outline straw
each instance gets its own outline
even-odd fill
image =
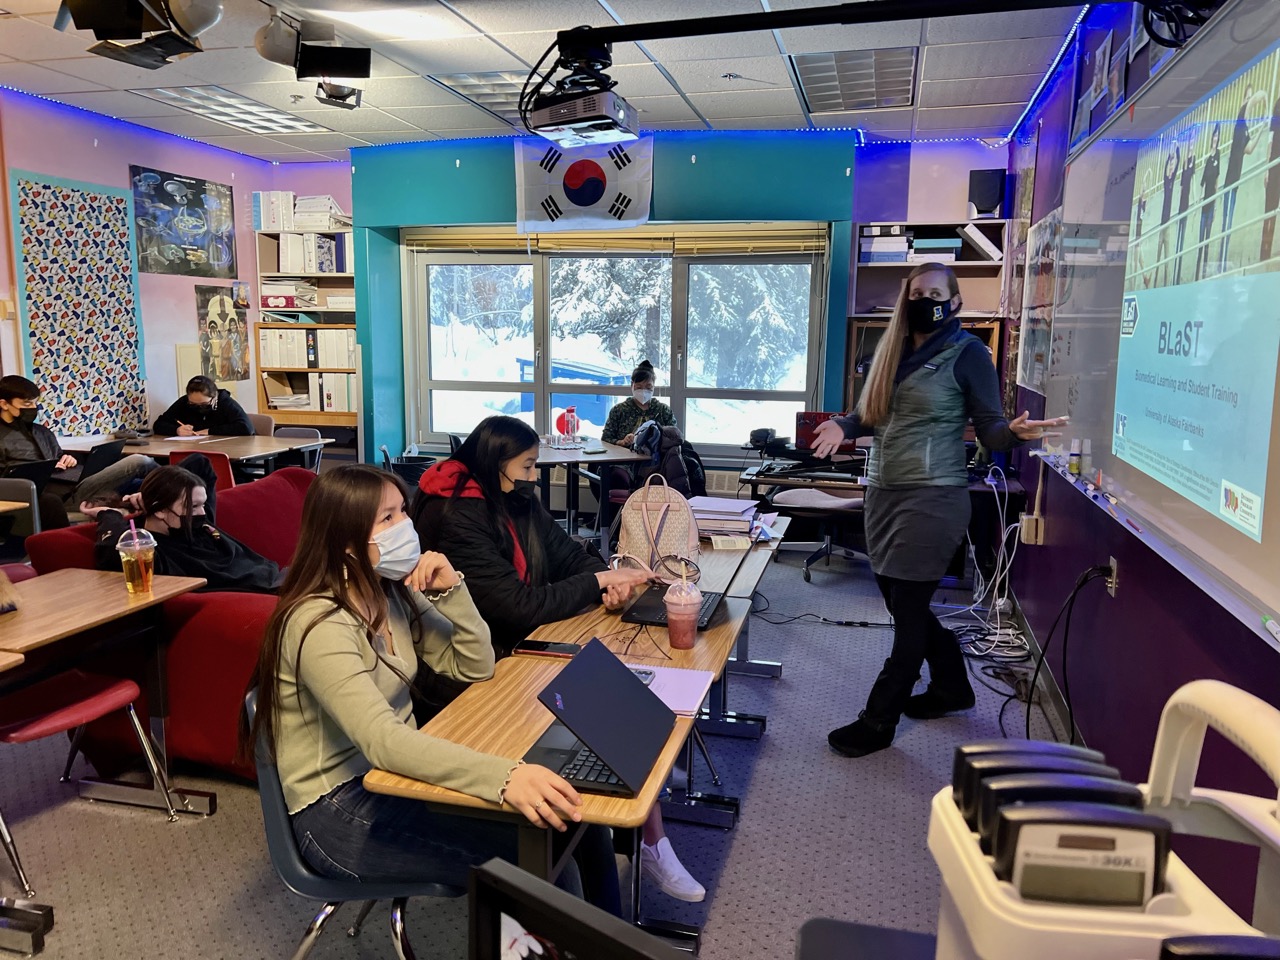
[[[134,519],[130,517],[129,522],[132,542],[136,544],[138,543],[138,535]]]

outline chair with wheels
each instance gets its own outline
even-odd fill
[[[230,458],[227,454],[213,451],[192,450],[176,451],[169,454],[169,465],[181,465],[181,461],[191,455],[199,453],[208,458],[217,479],[215,489],[219,493],[237,486]]]
[[[171,822],[178,819],[166,780],[151,740],[137,716],[134,704],[141,694],[138,685],[131,680],[93,674],[73,669],[0,698],[0,743],[26,743],[74,730],[70,750],[61,780],[67,782],[86,725],[117,710],[125,710],[144,754],[157,791],[162,797]],[[15,870],[21,887],[28,898],[34,897],[35,893],[23,869],[11,834],[0,817],[0,840]]]
[[[0,477],[0,500],[27,504],[28,510],[0,515],[0,564],[20,560],[25,554],[26,537],[41,532],[38,488],[33,480],[17,477]]]
[[[261,742],[257,746],[255,758],[261,804],[270,859],[279,877],[289,890],[303,898],[323,902],[323,906],[308,926],[291,960],[304,960],[314,948],[325,926],[338,907],[349,901],[362,901],[361,909],[347,935],[354,937],[359,933],[364,920],[378,900],[392,899],[391,932],[397,956],[401,960],[416,960],[405,929],[404,912],[408,898],[420,896],[457,897],[466,894],[466,889],[443,884],[425,883],[366,883],[325,878],[313,871],[302,856],[296,842],[275,763]],[[256,712],[257,692],[255,688],[245,698],[245,708],[250,725]]]
[[[318,445],[316,447],[287,451],[277,457],[277,467],[290,466],[298,466],[318,474],[323,453],[323,447]],[[274,435],[278,437],[313,440],[318,442],[323,438],[319,429],[304,427],[286,427],[277,428]]]
[[[811,567],[821,559],[829,566],[831,557],[836,556],[853,561],[870,562],[866,554],[834,542],[837,534],[861,525],[863,509],[863,498],[860,491],[822,490],[810,488],[778,489],[767,498],[771,509],[794,519],[810,519],[818,522],[821,540],[808,542],[782,541],[775,553],[783,551],[810,551],[803,564],[802,575],[805,582],[812,582]]]

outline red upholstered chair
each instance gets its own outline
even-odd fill
[[[139,686],[131,680],[98,675],[76,670],[71,670],[52,678],[0,698],[0,742],[13,743],[30,742],[74,730],[70,753],[61,780],[67,782],[86,724],[123,709],[126,713],[145,756],[155,784],[162,792],[171,822],[178,819],[171,801],[167,782],[157,760],[152,743],[137,716],[134,705],[140,694]],[[17,874],[19,882],[27,897],[34,897],[35,893],[24,872],[12,837],[0,816],[0,840]]]
[[[169,465],[180,466],[183,459],[196,453],[200,453],[207,457],[214,471],[216,478],[216,491],[220,493],[235,487],[236,483],[230,459],[227,454],[213,451],[192,450],[174,451],[169,454]]]

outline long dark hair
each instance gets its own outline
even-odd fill
[[[193,525],[191,513],[193,492],[196,487],[204,487],[203,482],[193,473],[179,466],[163,466],[154,470],[144,478],[139,491],[144,512],[148,517],[167,510],[179,502],[182,513],[180,528],[183,535],[190,538]]]
[[[538,584],[546,580],[545,558],[541,543],[534,528],[534,519],[542,507],[536,498],[526,503],[516,502],[501,489],[501,468],[503,463],[517,458],[539,443],[539,437],[534,429],[519,419],[507,416],[492,416],[482,421],[450,458],[462,464],[469,475],[460,475],[446,510],[459,498],[468,480],[474,480],[481,490],[495,534],[504,547],[511,547],[511,527],[515,528],[525,560],[528,582]]]
[[[389,614],[388,591],[396,593],[410,612],[416,610],[403,583],[386,580],[376,573],[369,559],[368,544],[385,486],[390,484],[407,496],[407,489],[398,476],[367,465],[349,464],[321,474],[310,486],[304,502],[300,536],[280,592],[280,600],[267,626],[256,669],[249,686],[258,688],[258,709],[251,729],[241,724],[240,759],[252,762],[255,744],[262,738],[271,756],[275,755],[277,718],[280,711],[278,677],[284,631],[300,605],[317,597],[332,604],[304,626],[295,664],[295,677],[304,642],[312,629],[341,610],[365,624],[365,639],[377,655],[374,638],[385,631]],[[411,688],[413,682],[378,655]],[[373,612],[368,620],[356,606]],[[415,614],[412,625],[415,634],[420,624]]]

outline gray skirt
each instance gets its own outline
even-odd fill
[[[864,510],[865,531],[872,570],[879,575],[911,581],[934,581],[943,577],[967,531],[971,510],[968,486],[923,486],[903,489],[866,488]]]

